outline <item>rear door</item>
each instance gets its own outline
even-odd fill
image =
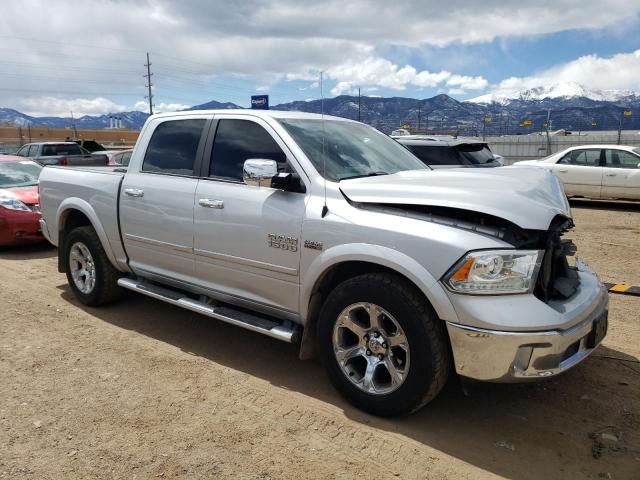
[[[120,218],[123,241],[133,270],[145,276],[158,276],[164,279],[175,279],[185,282],[192,281],[194,273],[193,228],[194,198],[209,119],[199,116],[178,119],[157,119],[152,131],[144,157],[135,170],[129,169],[123,180],[120,196]]]
[[[594,198],[600,198],[602,185],[603,169],[601,162],[602,150],[595,148],[591,149],[590,148],[572,150],[562,157],[558,161],[552,168],[553,173],[557,175],[562,181],[564,185],[567,196],[582,196]]]
[[[217,115],[214,122],[215,138],[211,151],[210,164],[198,186],[195,198],[195,250],[197,282],[227,301],[245,303],[255,308],[276,309],[280,312],[294,312],[298,309],[300,246],[302,223],[307,196],[303,193],[288,192],[271,188],[245,185],[242,179],[244,161],[248,159],[269,159],[277,161],[280,172],[295,172],[289,159],[293,158],[286,146],[267,122],[257,117],[232,115]]]
[[[605,149],[605,163],[603,175],[603,179],[602,198],[608,198],[633,199],[640,199],[640,156],[625,150],[617,149]]]

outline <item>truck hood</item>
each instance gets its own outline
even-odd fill
[[[343,194],[352,202],[392,205],[421,205],[453,208],[489,214],[509,221],[524,229],[547,230],[553,218],[559,215],[571,218],[570,208],[560,181],[547,170],[535,167],[501,167],[488,169],[417,170],[400,172],[395,174],[346,180],[340,182],[339,187]]]

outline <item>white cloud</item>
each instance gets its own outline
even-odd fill
[[[69,117],[72,111],[75,117],[79,117],[85,115],[100,115],[113,112],[122,112],[126,110],[126,106],[117,104],[105,98],[99,97],[91,99],[80,98],[72,99],[66,99],[47,96],[48,97],[31,97],[21,100],[20,104],[21,111],[33,116],[54,116]]]
[[[488,82],[481,76],[472,77],[455,74],[447,71],[431,72],[425,70],[418,72],[415,67],[408,65],[401,67],[382,57],[369,56],[360,62],[349,62],[328,70],[326,76],[338,82],[331,92],[334,96],[346,93],[354,93],[358,86],[375,87],[383,87],[398,90],[403,90],[409,85],[421,87],[435,87],[442,84],[455,88],[459,93],[464,93],[468,90],[480,90],[486,88]]]
[[[165,103],[163,102],[158,104],[154,104],[154,113],[169,112],[184,110],[190,108],[190,105],[183,104],[177,103]],[[139,111],[148,112],[149,108],[149,105],[147,101],[139,101],[134,104],[134,109]]]
[[[605,90],[614,89],[640,91],[640,49],[633,52],[616,54],[610,57],[602,57],[595,55],[588,55],[580,57],[570,62],[558,65],[530,76],[522,77],[511,77],[503,80],[490,91],[495,95],[502,95],[511,96],[528,89],[554,84],[572,82],[589,88]]]

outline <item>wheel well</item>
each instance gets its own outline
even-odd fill
[[[318,316],[323,303],[328,294],[339,284],[349,279],[360,275],[372,273],[388,273],[401,277],[412,286],[419,290],[417,286],[409,279],[404,275],[390,268],[374,263],[359,261],[348,261],[334,265],[321,275],[315,284],[310,297],[306,323],[304,328],[300,351],[300,359],[309,359],[315,357],[316,332]]]
[[[76,228],[83,226],[92,226],[91,222],[87,216],[81,211],[74,209],[67,210],[61,215],[58,227],[59,228],[58,245],[58,270],[61,274],[66,272],[66,265],[61,254],[61,251],[64,246],[64,239],[67,234]]]

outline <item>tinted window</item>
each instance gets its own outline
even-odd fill
[[[80,155],[83,153],[80,147],[76,144],[46,144],[42,146],[42,152],[40,156],[51,156],[74,155]]]
[[[495,163],[497,163],[490,149],[485,144],[459,144],[457,149],[462,157],[467,161],[466,163],[474,165],[485,165]]]
[[[557,163],[564,164],[584,166],[599,166],[600,162],[600,150],[596,149],[592,149],[588,150],[575,150],[568,153]]]
[[[640,157],[636,156],[629,152],[620,150],[615,150],[611,149],[609,150],[605,150],[605,159],[607,167],[618,168],[638,168],[638,164],[640,163]]]
[[[405,145],[409,150],[427,165],[460,165],[464,163],[461,160],[454,149],[450,147],[441,147],[418,145]]]
[[[142,171],[149,172],[182,175],[193,175],[193,168],[202,131],[206,121],[202,119],[187,119],[163,122],[155,129],[148,146],[143,162]]]
[[[241,120],[224,119],[219,121],[214,142],[210,172],[210,176],[238,180],[242,180],[244,161],[248,159],[268,159],[278,161],[278,171],[286,171],[286,156],[272,137],[263,127],[251,121]]]

